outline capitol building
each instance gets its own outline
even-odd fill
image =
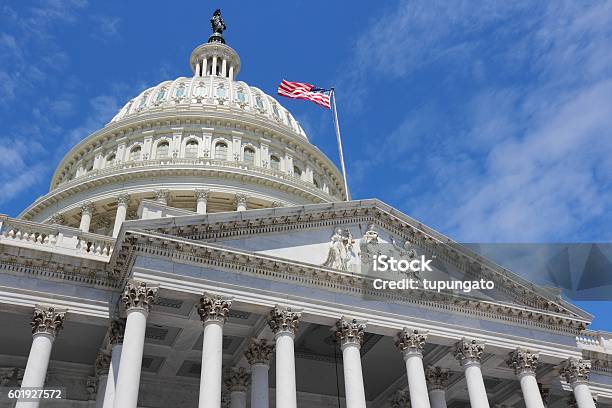
[[[344,178],[330,159],[312,144],[297,120],[273,97],[238,79],[243,64],[237,52],[225,43],[221,14],[214,14],[212,36],[190,54],[188,75],[152,86],[128,101],[105,127],[85,137],[67,153],[53,174],[48,191],[15,217],[0,216],[0,407],[198,408],[511,408],[612,407],[612,334],[587,329],[593,316],[562,299],[555,290],[539,287],[376,199],[345,201]],[[435,258],[434,269],[416,278],[493,281],[495,289],[471,291],[377,290],[365,266],[378,246],[396,248],[399,255]],[[14,391],[40,389],[61,390],[61,398],[15,400]]]

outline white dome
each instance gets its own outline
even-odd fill
[[[214,109],[218,107],[228,107],[259,115],[263,118],[270,119],[300,135],[305,138],[307,137],[303,129],[290,112],[277,101],[257,88],[240,81],[235,81],[225,77],[209,76],[205,77],[195,76],[191,78],[180,77],[173,81],[165,81],[154,87],[149,88],[128,102],[124,106],[111,121],[112,123],[146,113],[153,113],[157,111],[169,112],[173,110],[193,112],[199,110]]]

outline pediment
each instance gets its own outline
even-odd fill
[[[146,231],[167,236],[186,243],[201,243],[247,255],[254,259],[272,259],[323,271],[337,271],[344,274],[365,279],[373,278],[370,266],[364,268],[364,253],[369,237],[375,235],[377,242],[386,248],[394,248],[398,254],[422,255],[429,259],[433,270],[422,273],[418,278],[437,281],[489,280],[495,283],[495,289],[465,291],[457,290],[448,294],[455,299],[464,299],[465,304],[480,303],[498,306],[497,313],[504,313],[507,308],[520,307],[527,314],[534,310],[543,311],[553,319],[570,318],[575,325],[589,324],[590,316],[574,306],[560,299],[557,293],[538,287],[383,203],[377,200],[358,201],[225,213],[134,221],[126,223],[126,230]],[[343,238],[351,242],[351,248],[344,253],[341,261],[333,257],[338,253],[331,249]],[[375,277],[387,276],[393,280],[401,279],[403,274],[386,274],[377,273]]]

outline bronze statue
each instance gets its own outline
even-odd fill
[[[210,21],[213,32],[213,34],[217,34],[222,35],[223,31],[227,30],[226,29],[226,25],[221,14],[221,10],[217,9],[214,13]]]

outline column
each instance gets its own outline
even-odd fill
[[[207,60],[206,58],[202,60],[202,72],[201,76],[206,76],[207,74]]]
[[[270,313],[268,323],[270,327],[275,335],[276,349],[276,406],[284,408],[297,408],[296,382],[295,369],[294,340],[299,324],[300,313],[289,308],[276,306]]]
[[[396,340],[396,345],[403,355],[406,366],[410,398],[412,406],[422,408],[430,408],[424,369],[423,364],[423,350],[427,335],[425,332],[417,330],[410,330],[405,327],[402,331],[398,332]]]
[[[221,70],[221,76],[226,77],[227,75],[227,62],[225,58],[222,59]]]
[[[164,205],[168,205],[168,201],[169,191],[165,189],[162,189],[155,191],[155,201]]]
[[[514,371],[520,382],[526,408],[544,408],[543,401],[540,392],[535,373],[538,361],[538,354],[524,349],[519,348],[510,354],[509,358],[506,362],[509,367],[514,369]]]
[[[196,202],[196,212],[199,214],[206,214],[207,212],[207,202],[209,197],[210,191],[201,189],[197,189],[195,190]]]
[[[236,210],[239,211],[245,211],[247,208],[247,201],[248,197],[244,194],[237,194],[236,193],[234,202],[236,206]]]
[[[33,337],[32,343],[26,366],[21,385],[22,389],[31,387],[36,388],[44,388],[46,375],[53,343],[56,337],[63,325],[66,311],[47,306],[40,306],[36,305],[34,309],[32,321],[31,322]],[[23,401],[19,400],[14,407],[19,408],[35,408],[39,407],[40,401]]]
[[[216,70],[217,66],[217,55],[213,56],[212,61],[211,71],[211,75],[216,76],[217,74]]]
[[[229,73],[228,75],[229,79],[233,80],[235,79],[234,76],[234,65],[230,65],[229,69]]]
[[[117,237],[123,222],[125,221],[130,198],[129,194],[124,193],[117,196],[117,208],[112,237],[116,238]]]
[[[564,362],[560,370],[561,377],[567,381],[572,388],[573,392],[578,408],[595,408],[594,400],[588,385],[588,377],[591,367],[591,362],[588,360],[584,360],[575,358],[571,358]]]
[[[94,210],[94,207],[92,203],[88,201],[81,205],[80,210],[81,208],[81,217],[79,229],[84,232],[89,232],[91,222],[91,218]]]
[[[124,336],[125,326],[125,319],[116,319],[111,322],[109,329],[109,343],[111,347],[111,359],[109,369],[109,373],[106,384],[103,408],[113,408],[119,371]]]
[[[268,344],[266,339],[260,340],[253,340],[245,352],[245,356],[251,367],[251,399],[250,408],[269,408],[269,389],[268,378],[269,366],[272,354],[274,351],[274,344]]]
[[[230,393],[230,408],[246,408],[246,392],[251,380],[251,376],[247,370],[243,367],[230,369],[225,380],[225,385]]]
[[[108,382],[109,369],[110,369],[111,356],[107,351],[101,350],[98,354],[95,363],[95,375],[97,381],[96,392],[96,408],[104,408],[104,402],[106,386]]]
[[[365,324],[357,321],[356,319],[348,320],[343,317],[336,324],[336,337],[340,342],[343,358],[343,368],[345,387],[346,408],[366,408],[365,392],[364,388],[361,361],[360,349],[363,339],[365,328]]]
[[[447,408],[445,393],[445,390],[448,384],[448,380],[450,375],[448,370],[443,369],[440,367],[436,367],[428,366],[425,372],[426,379],[429,387],[429,397],[431,408]]]
[[[126,284],[121,300],[125,307],[127,316],[125,328],[123,346],[121,356],[121,362],[119,366],[118,380],[115,391],[114,408],[133,408],[137,407],[143,353],[147,318],[151,308],[157,296],[158,286],[139,281],[131,280]]]
[[[223,327],[225,322],[229,316],[229,309],[231,306],[231,300],[220,296],[204,294],[198,306],[198,312],[203,323],[204,329],[202,351],[202,360],[199,399],[199,408],[212,408],[220,407],[221,402],[222,380],[222,357]]]
[[[468,390],[471,408],[489,408],[488,400],[481,370],[480,361],[484,348],[484,343],[473,340],[469,340],[464,338],[456,344],[455,357],[464,369]]]
[[[196,65],[195,72],[194,76],[202,76],[201,71],[201,66],[199,62]]]

